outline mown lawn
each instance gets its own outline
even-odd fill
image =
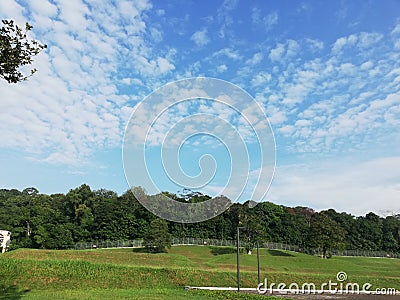
[[[8,252],[0,256],[0,287],[4,292],[0,299],[164,299],[229,299],[238,299],[237,294],[230,292],[217,293],[198,291],[185,291],[184,286],[236,286],[236,254],[234,248],[226,247],[196,246],[174,246],[167,253],[155,254],[142,253],[140,249],[69,250],[65,251],[22,249]],[[337,281],[336,274],[340,271],[347,272],[348,282],[363,284],[367,282],[372,284],[374,288],[392,287],[400,289],[400,259],[351,257],[335,257],[327,259],[291,252],[261,249],[260,255],[261,267],[261,279],[268,278],[268,282],[299,283],[312,282],[318,285],[330,280]],[[243,287],[257,287],[257,257],[254,252],[253,255],[241,254],[241,278]],[[243,299],[249,299],[254,296],[242,295]],[[13,294],[17,298],[10,298]],[[9,298],[3,298],[7,294]]]
[[[66,299],[87,300],[110,299],[130,299],[139,300],[143,299],[150,300],[168,299],[181,300],[185,299],[198,300],[232,299],[247,300],[276,300],[280,300],[275,297],[267,297],[259,295],[249,294],[238,294],[237,292],[219,291],[197,291],[195,290],[187,291],[183,289],[173,288],[165,288],[161,289],[157,288],[145,289],[104,289],[100,288],[84,290],[85,289],[72,289],[54,290],[50,289],[27,291],[19,291],[14,288],[7,289],[3,289],[0,295],[0,299],[11,299],[48,300],[62,300]]]

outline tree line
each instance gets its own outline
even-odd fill
[[[209,239],[236,239],[236,227],[242,227],[241,238],[249,250],[258,242],[273,242],[297,245],[305,250],[309,248],[319,248],[325,257],[331,249],[363,250],[376,251],[400,252],[400,215],[381,217],[372,212],[357,217],[345,212],[337,212],[333,209],[317,212],[307,207],[288,207],[268,202],[261,203],[250,209],[248,203],[233,203],[225,212],[214,218],[200,223],[178,223],[162,220],[146,210],[129,190],[121,195],[106,189],[92,190],[88,185],[84,184],[64,194],[45,195],[34,188],[28,188],[21,191],[14,189],[0,189],[0,229],[12,231],[12,240],[11,249],[21,247],[55,249],[70,249],[78,242],[117,240],[146,239],[150,236],[189,237]],[[177,201],[188,202],[201,202],[211,198],[198,192],[185,191],[178,195],[166,193]],[[164,228],[164,233],[157,230],[157,228]]]

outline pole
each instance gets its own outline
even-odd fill
[[[239,227],[237,227],[237,289],[239,293],[240,291],[240,264],[239,247]]]
[[[260,263],[259,248],[259,242],[257,242],[257,263],[258,279],[258,285],[259,285],[261,281],[260,278]]]

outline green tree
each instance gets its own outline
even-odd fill
[[[156,218],[150,222],[150,225],[148,230],[143,238],[143,245],[147,251],[156,253],[163,252],[167,252],[166,248],[170,248],[171,246],[172,237],[168,230],[168,224],[164,219]]]
[[[286,213],[282,215],[281,219],[282,229],[283,230],[280,234],[284,243],[293,245],[297,245],[301,247],[306,246],[307,241],[307,237],[309,229],[309,219],[304,215],[305,211],[296,211],[296,209],[285,207]],[[311,220],[311,216],[309,217]]]
[[[249,200],[243,204],[243,208],[242,213],[240,217],[240,226],[244,228],[243,233],[240,233],[241,240],[243,241],[247,254],[251,254],[253,249],[257,246],[257,243],[261,243],[266,241],[266,233],[265,228],[262,224],[261,219],[254,209],[249,207]]]
[[[89,186],[83,183],[81,186],[75,189],[69,191],[66,196],[63,209],[63,213],[67,216],[69,220],[73,225],[73,236],[75,241],[86,241],[91,239],[93,234],[93,230],[92,230],[94,219],[92,209],[94,202],[95,197]]]
[[[371,212],[364,217],[357,218],[357,220],[360,248],[364,250],[377,251],[382,248],[383,223],[381,218],[377,215]]]
[[[343,243],[345,235],[345,232],[342,227],[340,227],[338,223],[333,220],[322,212],[320,213],[315,213],[312,218],[310,227],[309,236],[310,245],[314,247],[321,249],[321,253],[323,258],[327,258],[328,250],[333,249],[338,249],[343,247]]]
[[[400,250],[399,244],[400,226],[400,220],[393,216],[387,216],[383,221],[383,227],[382,248],[383,250],[392,252],[396,252]]]
[[[3,25],[0,29],[0,77],[7,81],[9,83],[16,83],[20,81],[25,80],[30,76],[31,76],[37,71],[35,68],[30,70],[30,75],[27,76],[21,73],[18,69],[22,66],[30,64],[33,62],[33,56],[37,55],[39,52],[47,47],[46,45],[42,44],[35,40],[29,40],[26,33],[31,30],[32,26],[27,22],[24,30],[13,22],[13,20],[1,20]]]

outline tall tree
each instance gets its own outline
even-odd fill
[[[172,237],[168,231],[168,224],[165,220],[158,218],[151,220],[150,225],[148,230],[143,238],[143,244],[146,249],[150,252],[167,252],[166,248],[171,248]]]
[[[327,258],[327,254],[328,250],[333,249],[338,249],[343,247],[343,243],[345,235],[345,231],[333,220],[322,212],[320,213],[315,213],[311,220],[311,224],[309,234],[310,245],[321,249],[321,253],[323,258]]]
[[[400,236],[400,220],[393,216],[387,216],[383,221],[383,228],[382,249],[386,251],[395,252],[400,251],[400,239],[399,234]]]
[[[383,230],[382,232],[383,224],[382,219],[377,215],[371,212],[364,217],[357,218],[358,226],[358,233],[360,237],[361,249],[367,250],[376,251],[380,250],[382,246],[382,238]]]

